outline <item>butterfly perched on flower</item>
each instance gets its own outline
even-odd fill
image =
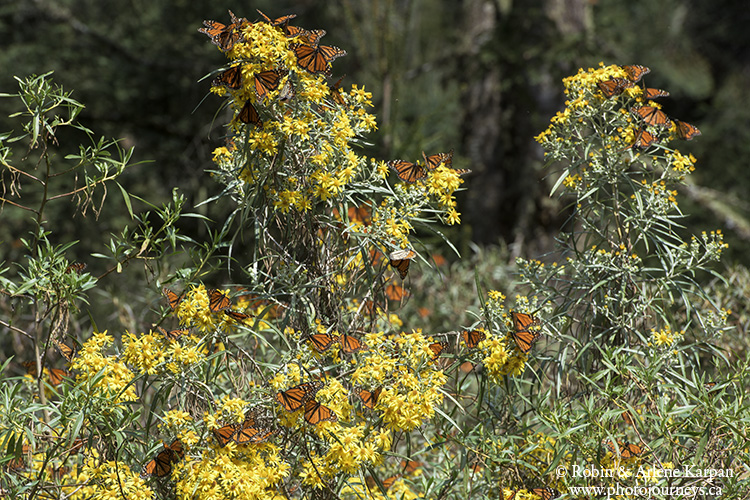
[[[243,123],[248,124],[252,124],[258,127],[262,127],[262,121],[258,112],[249,99],[245,103],[238,113],[237,118]]]
[[[309,339],[316,350],[320,352],[324,352],[331,348],[338,340],[338,336],[334,336],[327,333],[318,333],[310,336]]]
[[[693,125],[688,123],[677,120],[673,120],[676,127],[676,133],[678,138],[686,140],[691,140],[695,137],[701,135],[701,133],[699,129]]]
[[[341,334],[338,339],[341,345],[342,351],[346,354],[350,354],[367,348],[366,344],[365,344],[355,337],[347,334]]]
[[[329,421],[334,422],[338,420],[337,415],[329,408],[311,398],[305,402],[304,420],[310,424],[315,425],[323,421]]]
[[[278,403],[282,405],[286,411],[292,412],[296,411],[305,405],[306,402],[314,397],[317,392],[322,388],[323,384],[319,381],[313,382],[306,382],[293,387],[285,391],[280,391],[276,394],[275,398]]]
[[[52,386],[56,386],[62,383],[63,379],[70,376],[70,372],[66,370],[62,369],[52,368],[46,367],[43,372],[49,377],[49,381]],[[23,366],[26,367],[28,374],[34,377],[38,375],[36,362],[32,361],[27,361],[22,363]]]
[[[217,289],[213,289],[208,292],[209,300],[209,307],[210,311],[215,312],[222,311],[229,308],[231,305],[231,300],[225,293]]]
[[[254,74],[254,82],[256,95],[259,101],[261,101],[265,99],[269,93],[277,89],[281,80],[286,75],[278,70],[271,70]]]
[[[172,463],[180,460],[184,455],[183,443],[179,440],[175,440],[169,446],[165,446],[163,450],[157,454],[154,458],[145,465],[141,474],[142,478],[153,476],[162,478],[166,476],[172,471]]]
[[[621,94],[625,89],[635,87],[634,83],[626,79],[620,78],[611,78],[613,79],[598,82],[597,86],[608,99],[614,96]]]
[[[168,331],[161,327],[156,328],[169,340],[178,340],[182,336],[188,333],[188,329],[179,329]]]
[[[534,488],[532,491],[533,494],[540,496],[542,500],[553,500],[559,497],[560,494],[558,490],[548,487],[542,488]]]
[[[388,161],[387,166],[394,170],[398,178],[407,183],[413,183],[426,177],[428,171],[426,167],[415,163],[399,159],[399,160]]]
[[[227,88],[235,90],[240,88],[242,84],[242,74],[240,65],[235,65],[222,72],[213,80],[211,85],[215,87],[225,86]]]
[[[239,445],[255,444],[263,442],[267,440],[277,432],[277,430],[259,422],[255,411],[251,410],[246,413],[244,421],[241,423],[229,424],[217,429],[213,429],[212,433],[222,448],[232,441]]]
[[[486,335],[483,331],[479,330],[464,330],[461,334],[464,341],[469,348],[472,349],[477,347],[479,343],[486,339]]]
[[[523,353],[529,353],[534,342],[539,338],[540,334],[532,329],[538,327],[540,323],[534,316],[526,313],[520,313],[512,311],[511,315],[513,323],[513,328],[511,335],[516,344]]]
[[[334,46],[318,45],[316,42],[314,45],[300,44],[294,46],[293,50],[297,58],[297,65],[313,74],[330,74],[330,70],[331,64],[334,60],[347,54],[348,53],[344,50]]]
[[[210,37],[212,42],[216,45],[223,51],[227,51],[231,50],[236,42],[238,42],[241,36],[240,28],[242,24],[246,19],[239,19],[229,10],[231,20],[230,24],[226,25],[217,21],[209,20],[204,20],[203,23],[205,27],[198,30],[200,32]]]
[[[430,351],[431,359],[436,361],[440,357],[443,352],[449,348],[449,344],[446,342],[436,342],[435,343],[431,343],[428,347]]]
[[[177,308],[182,299],[182,294],[179,295],[174,292],[165,286],[162,291],[166,298],[167,298],[169,307],[173,310]]]
[[[633,82],[638,82],[643,76],[651,71],[650,68],[640,65],[626,65],[621,67],[625,72],[629,80]]]
[[[276,19],[272,20],[266,15],[258,9],[256,9],[258,13],[262,16],[265,22],[275,27],[284,25],[288,23],[289,21],[298,16],[295,14],[290,14],[282,16]]]
[[[641,128],[636,134],[635,139],[631,147],[646,148],[658,141],[658,137],[653,134],[649,132],[644,128]]]
[[[362,402],[365,407],[372,410],[377,403],[380,395],[382,391],[382,387],[378,387],[372,391],[370,391],[363,389],[359,389],[356,394]]]
[[[63,343],[53,338],[53,342],[58,351],[68,362],[72,361],[73,357],[78,353],[76,348]]]
[[[661,127],[667,127],[671,125],[671,122],[668,116],[664,112],[657,108],[652,106],[634,106],[631,110],[634,114],[640,117],[646,124]]]
[[[225,315],[234,320],[241,323],[251,317],[247,314],[240,312],[232,310],[227,309],[223,311]]]
[[[407,276],[411,260],[416,257],[416,253],[409,249],[403,249],[392,252],[389,256],[389,264],[397,270],[402,280]]]

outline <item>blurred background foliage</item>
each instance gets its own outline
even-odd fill
[[[349,54],[335,64],[347,87],[355,82],[372,92],[380,130],[368,138],[367,154],[382,159],[418,159],[423,149],[427,154],[455,149],[454,167],[471,169],[459,207],[465,224],[445,230],[461,254],[471,257],[457,268],[451,254],[436,276],[421,278],[404,307],[429,315],[433,327],[447,329],[473,321],[461,313],[476,294],[466,291],[466,305],[458,292],[451,308],[426,290],[457,283],[472,287],[474,264],[486,256],[490,264],[478,274],[495,288],[512,285],[512,277],[502,267],[516,256],[537,257],[554,250],[553,236],[568,218],[563,205],[549,197],[550,182],[542,172],[543,153],[534,140],[564,103],[560,78],[598,64],[642,64],[651,68],[647,85],[668,90],[673,97],[664,100],[664,110],[698,126],[704,134],[682,148],[699,158],[695,184],[687,188],[692,230],[723,228],[729,245],[726,264],[748,264],[750,177],[745,172],[750,146],[747,84],[750,67],[749,12],[744,1],[665,0],[661,2],[601,0],[463,0],[310,0],[200,1],[4,0],[0,5],[0,92],[17,92],[15,77],[54,71],[53,79],[87,106],[79,121],[104,136],[122,138],[122,148],[135,147],[134,162],[143,162],[127,171],[122,179],[129,192],[138,194],[158,206],[170,200],[175,186],[187,197],[191,208],[220,190],[203,170],[211,167],[211,151],[223,143],[223,126],[229,115],[216,116],[221,99],[208,93],[211,78],[203,78],[226,62],[199,29],[203,19],[229,20],[228,10],[253,20],[258,8],[273,18],[296,12],[296,26],[327,29],[326,43],[343,47]],[[95,277],[106,272],[90,257],[129,221],[123,200],[110,192],[106,221],[74,215],[74,207],[60,203],[48,219],[57,232],[79,242],[70,258],[85,261]],[[0,260],[10,264],[21,254],[27,215],[6,204],[0,229]],[[142,285],[143,273],[126,273],[99,285],[116,299]],[[138,328],[138,306],[121,304],[106,313],[132,328]],[[16,110],[11,99],[0,99],[0,132],[13,128],[7,116]],[[206,227],[195,218],[194,224],[180,229],[199,240]],[[430,309],[416,299],[421,292],[425,301],[438,300]],[[144,311],[154,297],[141,298]]]

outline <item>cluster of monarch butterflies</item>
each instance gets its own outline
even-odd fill
[[[287,412],[294,412],[304,408],[304,420],[311,425],[316,425],[321,422],[326,421],[336,422],[338,419],[337,415],[331,409],[315,400],[315,395],[323,386],[322,381],[313,381],[299,384],[287,390],[276,392],[275,399]],[[354,394],[362,403],[364,407],[370,410],[374,409],[378,401],[382,390],[382,386],[371,391],[360,388],[355,389]]]
[[[221,447],[225,446],[231,441],[239,445],[255,444],[264,442],[277,433],[278,429],[275,429],[271,424],[270,419],[261,417],[260,413],[256,410],[250,410],[245,413],[245,420],[241,423],[229,424],[212,431],[214,436]]]
[[[647,130],[646,126],[669,128],[674,121],[677,135],[680,139],[689,140],[701,134],[700,130],[692,124],[669,118],[667,114],[654,106],[635,106],[631,109],[631,113],[643,121],[644,125],[639,130],[631,147],[646,148],[657,142],[659,137]],[[639,65],[627,65],[622,67],[628,78],[613,78],[609,80],[597,82],[597,85],[607,99],[622,93],[628,88],[632,88],[640,81],[642,77],[650,72],[649,68]],[[652,88],[646,88],[644,84],[643,94],[646,100],[652,100],[670,95],[668,91]]]
[[[330,77],[332,61],[340,57],[346,55],[346,51],[334,46],[320,45],[319,41],[327,33],[323,30],[308,30],[290,25],[289,21],[296,17],[296,14],[286,15],[273,20],[258,10],[263,19],[261,21],[281,30],[291,41],[291,48],[295,54],[298,67],[313,74],[323,74]],[[225,52],[231,51],[236,43],[244,41],[244,31],[250,24],[246,18],[238,18],[230,11],[230,24],[224,24],[210,19],[203,22],[205,27],[198,30],[210,37],[212,42]],[[257,101],[262,103],[270,93],[278,89],[283,78],[288,75],[288,71],[279,68],[253,74],[253,80]],[[242,87],[242,65],[237,64],[219,74],[212,82],[212,86],[224,86],[235,91]],[[263,123],[258,111],[248,99],[241,109],[237,117],[241,122],[261,127]],[[340,105],[346,104],[338,88],[341,79],[335,84],[329,86],[331,100]],[[288,78],[287,83],[281,90],[279,97],[282,100],[290,99],[295,93]]]
[[[392,160],[386,164],[395,171],[398,178],[403,181],[411,184],[426,177],[429,172],[436,169],[441,165],[452,168],[453,149],[447,153],[438,153],[427,157],[423,151],[422,154],[425,163],[422,165],[418,163],[401,160]],[[454,169],[457,174],[465,174],[470,172],[470,170],[464,169]]]
[[[208,290],[209,306],[210,312],[221,312],[227,316],[239,322],[242,322],[251,316],[241,312],[232,310],[232,300],[223,292],[216,289]],[[169,307],[174,310],[178,307],[183,298],[183,294],[178,294],[166,287],[161,290],[167,299]],[[182,334],[187,330],[175,330],[171,332],[167,332],[160,328],[160,329],[169,339],[176,339]]]
[[[540,321],[532,315],[525,313],[519,313],[512,310],[511,315],[513,323],[513,329],[511,332],[511,336],[519,349],[525,354],[529,353],[535,341],[540,337],[540,333],[535,329],[540,325]],[[464,330],[461,335],[466,345],[471,349],[476,348],[486,337],[485,333],[479,330]]]

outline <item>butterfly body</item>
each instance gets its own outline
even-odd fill
[[[652,106],[634,106],[631,110],[634,114],[642,119],[647,125],[662,127],[667,127],[671,125],[671,122],[668,116],[664,112],[657,108]]]
[[[414,251],[407,249],[403,250],[398,250],[393,252],[389,255],[390,265],[397,270],[401,279],[405,279],[408,273],[409,266],[411,261],[417,255]]]
[[[621,67],[625,72],[629,80],[633,82],[638,82],[642,77],[650,72],[650,68],[640,65],[626,65]]]
[[[306,382],[293,387],[285,391],[280,391],[276,394],[275,398],[278,403],[282,405],[286,411],[293,412],[303,407],[307,401],[313,398],[318,391],[322,387],[322,383],[318,382]]]
[[[175,440],[171,445],[167,446],[145,465],[141,474],[142,478],[153,476],[161,478],[166,476],[172,471],[172,463],[180,460],[184,455],[184,450],[181,441]]]
[[[534,316],[526,313],[520,313],[512,311],[511,314],[514,328],[511,335],[520,350],[525,354],[529,352],[534,343],[540,336],[538,332],[531,330],[535,327],[538,327],[540,323]]]
[[[473,330],[469,331],[465,330],[461,334],[463,339],[467,346],[471,349],[476,348],[480,342],[486,339],[486,334],[480,330]]]

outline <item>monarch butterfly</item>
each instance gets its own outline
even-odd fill
[[[366,349],[367,346],[358,339],[352,336],[346,334],[342,334],[338,339],[341,345],[343,353],[350,354],[356,352],[360,350]]]
[[[412,460],[403,460],[400,462],[400,466],[403,470],[403,474],[412,474],[420,467],[424,466],[423,462]]]
[[[471,349],[476,348],[480,342],[486,339],[486,334],[479,330],[473,330],[469,331],[465,330],[462,333],[462,337],[467,346]]]
[[[281,79],[284,75],[280,70],[272,70],[256,73],[254,76],[255,89],[258,100],[263,100],[268,94],[268,93],[277,89]]]
[[[68,362],[72,361],[73,357],[77,354],[77,350],[75,348],[53,339],[53,341],[58,351]]]
[[[381,484],[384,490],[388,490],[395,482],[397,480],[403,475],[397,474],[386,479],[381,481]],[[375,478],[372,476],[367,476],[365,479],[365,483],[370,490],[374,490],[378,485]]]
[[[413,183],[427,176],[427,169],[421,165],[403,160],[392,160],[386,164],[396,172],[398,178],[407,183]]]
[[[326,333],[318,333],[310,336],[310,340],[316,350],[320,352],[324,352],[328,350],[339,338]]]
[[[289,27],[293,29],[286,31],[295,33],[293,35],[287,34],[288,37],[296,37],[296,43],[307,45],[313,47],[317,47],[321,38],[327,33],[325,30],[316,30],[294,29],[294,27]]]
[[[346,102],[343,97],[339,89],[339,86],[345,76],[343,76],[334,84],[328,86],[329,90],[329,94],[333,102],[338,105],[342,106],[346,106]]]
[[[247,320],[250,316],[247,314],[236,311],[230,310],[229,311],[228,309],[223,311],[225,315],[236,321],[241,322]]]
[[[158,453],[155,458],[150,461],[145,465],[141,474],[142,478],[150,476],[164,477],[170,473],[172,468],[171,466],[172,462],[176,462],[185,455],[182,444],[180,440],[176,440],[169,446],[165,446],[164,450]]]
[[[262,12],[260,10],[256,9],[259,14],[264,18],[265,22],[274,26],[280,26],[286,23],[297,16],[296,14],[291,14],[280,17],[274,20],[272,20]]]
[[[262,127],[262,121],[257,110],[248,99],[237,115],[239,120],[243,123],[256,125],[258,127]]]
[[[452,167],[453,148],[447,153],[438,153],[433,155],[427,156],[422,150],[422,155],[425,161],[425,167],[429,170],[434,170],[442,164],[449,168],[453,168]]]
[[[677,120],[673,120],[676,126],[676,130],[677,136],[681,139],[688,140],[692,140],[692,138],[701,135],[701,133],[699,129],[693,125],[688,123]]]
[[[433,361],[439,358],[443,351],[445,351],[449,346],[447,342],[435,342],[428,346],[431,352],[431,357]]]
[[[512,319],[514,325],[514,329],[511,333],[513,339],[519,348],[523,353],[527,353],[530,351],[533,344],[539,337],[539,332],[531,332],[531,328],[540,325],[539,321],[531,315],[524,313],[511,312]]]
[[[385,294],[388,299],[395,301],[399,301],[408,296],[409,292],[400,285],[396,284],[392,284],[385,287]]]
[[[220,445],[222,447],[226,446],[231,440],[232,442],[234,436],[240,428],[241,424],[236,423],[234,424],[229,424],[217,429],[213,429],[212,432],[214,436]]]
[[[257,426],[254,415],[251,413],[246,416],[244,423],[240,424],[236,432],[231,438],[239,445],[243,445],[251,443],[259,443],[266,440],[276,432],[276,430]]]
[[[224,86],[230,89],[240,89],[242,82],[241,65],[236,65],[220,73],[212,82],[212,86],[218,87],[219,86]]]
[[[44,368],[44,373],[49,376],[50,384],[54,386],[59,385],[63,380],[63,378],[67,377],[71,374],[67,371],[62,369],[50,368]],[[37,375],[37,367],[36,362],[32,361],[26,361],[21,364],[27,369],[27,373],[35,378]]]
[[[650,68],[640,65],[626,65],[621,67],[626,73],[629,80],[633,82],[638,82],[643,76],[651,71]]]
[[[623,421],[624,420],[626,424],[635,427],[634,421],[632,416],[630,412],[626,410],[622,412]]]
[[[382,391],[382,386],[372,391],[361,389],[357,392],[357,395],[361,400],[364,406],[369,409],[374,409],[377,402]]]
[[[319,391],[322,386],[322,382],[309,382],[300,384],[285,391],[278,392],[275,397],[276,401],[283,406],[285,410],[292,412],[299,409]]]
[[[626,443],[618,440],[617,444],[622,458],[628,459],[633,457],[642,455],[643,451],[642,447],[638,445],[631,443]],[[606,447],[614,454],[615,452],[615,447],[612,442],[608,442]]]
[[[165,287],[161,290],[167,299],[170,307],[173,311],[178,306],[182,299],[182,295],[178,295],[167,287]]]
[[[641,118],[649,125],[663,127],[667,127],[671,125],[671,122],[666,114],[657,108],[652,106],[636,106],[630,110]]]
[[[371,202],[367,202],[355,207],[353,206],[348,207],[347,212],[348,217],[351,222],[356,222],[360,223],[364,225],[369,225],[372,220],[372,207]]]
[[[644,98],[651,100],[663,97],[667,97],[671,94],[665,90],[653,88],[644,88]]]
[[[552,500],[556,498],[560,495],[559,491],[549,487],[545,487],[543,488],[536,488],[532,490],[532,493],[541,497],[542,500]]]
[[[65,272],[66,273],[76,272],[76,273],[80,275],[87,266],[87,264],[85,263],[76,262],[71,264],[66,267]]]
[[[247,20],[245,18],[239,19],[230,11],[231,23],[228,25],[212,20],[203,20],[204,28],[200,28],[198,31],[210,37],[212,42],[222,50],[227,51],[231,50],[236,42],[239,41],[241,34],[239,30],[241,24]]]
[[[210,311],[215,312],[221,311],[227,309],[231,306],[231,301],[229,297],[219,290],[215,289],[209,290],[209,307]]]
[[[337,421],[337,416],[331,409],[312,399],[308,399],[305,403],[304,419],[310,424],[315,425],[323,421],[329,421],[333,422]]]
[[[347,54],[345,50],[332,46],[316,45],[314,46],[302,44],[295,46],[293,49],[296,55],[298,65],[309,72],[315,74],[323,73],[330,74],[330,64],[336,59]]]
[[[188,333],[188,329],[180,329],[168,331],[161,327],[157,327],[160,332],[169,340],[177,340],[183,335]]]
[[[634,83],[625,79],[621,78],[611,78],[613,79],[598,82],[597,85],[604,95],[608,99],[614,96],[622,93],[625,89],[634,87],[636,85]]]
[[[392,252],[389,256],[389,264],[397,270],[402,280],[407,276],[410,262],[416,255],[414,251],[407,249],[403,250],[399,250]]]
[[[631,147],[635,147],[646,148],[658,141],[658,137],[648,132],[645,128],[641,128],[636,135],[635,140]]]

